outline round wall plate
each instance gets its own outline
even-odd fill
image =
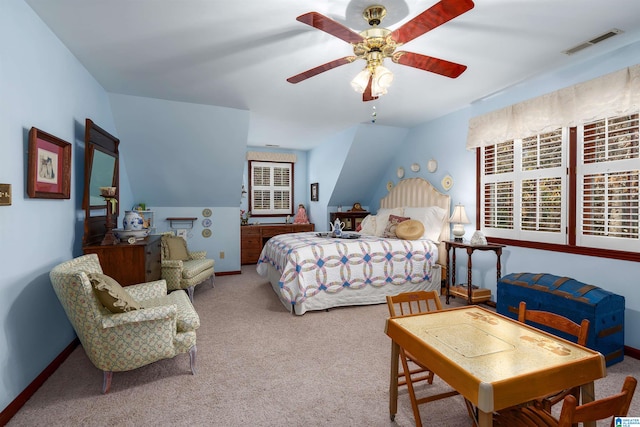
[[[210,217],[212,214],[212,210],[207,208],[203,210],[202,213],[204,217]]]
[[[420,171],[420,165],[417,163],[413,163],[411,166],[411,170],[416,173]]]
[[[397,172],[397,174],[398,178],[402,179],[404,177],[405,173],[405,171],[403,167],[398,167]]]
[[[388,181],[387,185],[386,186],[387,190],[390,191],[391,191],[394,185],[392,181]]]
[[[211,230],[207,228],[202,230],[202,236],[206,238],[209,238],[212,234]]]
[[[202,220],[202,223],[203,227],[210,227],[212,224],[212,222],[210,218],[206,218]]]
[[[438,164],[436,160],[434,159],[430,159],[427,164],[427,170],[431,173],[435,172],[437,170]]]
[[[442,180],[441,183],[444,190],[448,191],[452,188],[453,184],[453,179],[450,175],[446,175]]]

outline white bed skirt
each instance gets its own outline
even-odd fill
[[[334,307],[361,305],[366,305],[386,303],[386,296],[421,290],[440,290],[441,284],[441,268],[439,264],[434,264],[431,269],[431,281],[427,281],[415,283],[408,282],[401,285],[388,285],[379,288],[368,286],[359,289],[345,288],[340,292],[334,293],[320,292],[312,297],[308,298],[301,303],[295,304],[295,315],[302,315],[308,311],[323,310]],[[274,267],[270,264],[263,264],[263,268],[268,267],[267,277],[275,293],[289,312],[292,312],[294,305],[283,298],[280,291],[279,282],[281,278],[281,273]]]

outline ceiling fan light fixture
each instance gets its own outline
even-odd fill
[[[394,77],[391,71],[389,71],[385,66],[379,65],[374,69],[371,85],[371,93],[373,97],[378,97],[387,93],[387,90],[390,86],[392,82]]]
[[[377,66],[374,72],[374,82],[379,86],[385,89],[389,88],[393,81],[394,77],[393,73],[384,66],[380,65],[381,66]]]
[[[351,81],[351,85],[354,90],[359,93],[364,93],[368,84],[371,74],[368,68],[365,68],[355,76],[353,80]]]

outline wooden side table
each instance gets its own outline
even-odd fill
[[[469,243],[454,241],[444,241],[447,254],[446,299],[446,304],[449,304],[450,295],[459,296],[467,299],[467,304],[473,304],[490,300],[491,296],[490,290],[473,286],[472,281],[472,255],[474,251],[494,251],[496,255],[497,259],[496,267],[497,271],[497,281],[501,276],[501,263],[500,259],[503,249],[506,245],[499,244],[473,245]],[[455,285],[456,277],[456,248],[462,248],[466,250],[468,256],[467,273],[467,285]],[[452,258],[449,257],[450,249],[453,249]],[[449,281],[449,273],[452,277]]]

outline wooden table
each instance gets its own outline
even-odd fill
[[[495,252],[497,259],[496,267],[497,273],[497,280],[500,280],[501,274],[501,258],[502,250],[506,245],[499,244],[475,245],[459,241],[444,241],[447,254],[447,260],[446,264],[447,268],[446,285],[446,304],[449,304],[449,299],[451,294],[467,298],[467,303],[469,304],[482,302],[490,300],[491,296],[490,290],[484,289],[474,288],[472,282],[472,255],[474,251],[491,251]],[[462,285],[456,287],[456,248],[466,249],[468,257],[467,268],[467,282],[466,287]],[[451,260],[451,268],[449,253],[453,248]],[[451,275],[451,281],[449,281],[449,272]],[[455,289],[451,290],[452,286]]]
[[[479,427],[485,427],[493,425],[492,412],[526,402],[553,392],[581,385],[583,394],[583,402],[594,401],[593,381],[606,375],[605,360],[601,354],[478,306],[466,306],[452,309],[387,319],[385,331],[392,341],[390,400],[390,413],[393,417],[397,411],[397,378],[399,346],[410,352],[420,361],[426,364],[434,373],[478,408]]]

